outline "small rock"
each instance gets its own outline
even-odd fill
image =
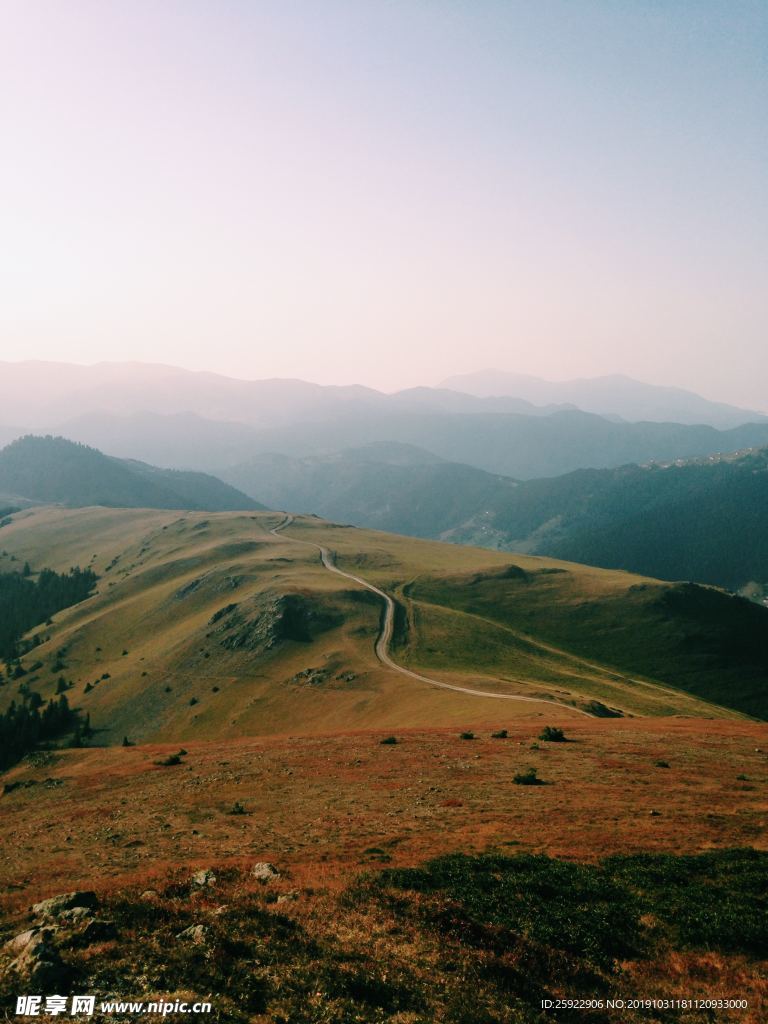
[[[176,935],[177,939],[190,942],[196,944],[202,944],[206,942],[207,938],[207,930],[204,925],[200,924],[188,927]]]
[[[18,953],[22,950],[37,936],[41,934],[41,930],[37,925],[21,933],[17,934],[6,943],[6,947],[12,951]]]
[[[158,891],[154,889],[147,889],[140,894],[140,898],[144,900],[151,900],[157,898],[159,895]]]
[[[259,862],[254,864],[251,870],[251,877],[264,884],[276,878],[280,877],[280,871],[272,864],[268,862]]]
[[[212,886],[216,883],[217,879],[215,873],[209,869],[205,869],[196,872],[192,877],[192,884],[199,888],[204,888]]]
[[[34,904],[31,908],[31,912],[37,917],[58,917],[64,912],[75,908],[96,909],[100,903],[94,891],[77,891],[58,895]]]
[[[299,890],[291,890],[291,891],[281,894],[277,898],[276,903],[279,904],[291,901],[296,901],[299,897]]]

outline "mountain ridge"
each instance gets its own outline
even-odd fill
[[[221,511],[232,509],[264,509],[263,505],[227,484],[207,474],[161,469],[136,460],[121,460],[105,455],[96,449],[59,437],[26,435],[0,450],[0,494],[41,503],[61,503],[73,506],[102,505],[113,507],[185,508],[200,510]]]
[[[693,425],[706,424],[724,429],[748,422],[764,421],[768,416],[763,413],[708,399],[690,390],[673,386],[649,384],[622,374],[616,374],[551,382],[543,378],[492,369],[449,377],[439,385],[482,397],[511,396],[540,404],[553,403],[570,403],[584,411],[598,414],[618,416],[631,421],[681,422]]]

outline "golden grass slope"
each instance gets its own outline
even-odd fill
[[[12,568],[11,558],[61,570],[77,564],[92,567],[100,578],[95,595],[36,630],[45,641],[23,659],[43,665],[24,680],[46,698],[53,694],[59,675],[71,681],[70,704],[90,713],[98,742],[210,739],[282,733],[319,733],[350,729],[459,726],[476,727],[505,717],[551,719],[552,707],[497,700],[444,691],[399,676],[379,663],[373,652],[382,614],[378,599],[322,568],[318,553],[291,538],[310,539],[335,551],[339,565],[385,588],[402,602],[404,613],[395,659],[448,681],[506,693],[563,701],[562,717],[576,717],[567,705],[585,706],[593,698],[629,714],[739,717],[737,713],[573,652],[538,636],[535,620],[523,633],[488,617],[408,596],[413,581],[498,576],[498,588],[505,589],[504,571],[551,571],[552,602],[578,602],[588,595],[614,595],[619,603],[632,586],[665,587],[629,574],[336,526],[310,517],[299,517],[282,536],[269,533],[282,517],[273,513],[184,513],[146,510],[37,508],[20,513],[0,533],[0,571]],[[17,683],[0,688],[2,708],[16,695]]]

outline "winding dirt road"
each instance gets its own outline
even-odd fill
[[[585,710],[553,700],[479,690],[447,683],[419,674],[396,663],[389,654],[394,627],[395,605],[394,600],[384,591],[362,578],[339,569],[334,563],[332,554],[327,548],[309,541],[298,539],[282,533],[294,520],[294,516],[288,514],[284,520],[269,532],[276,536],[282,534],[283,539],[314,548],[320,552],[322,563],[327,570],[360,585],[380,597],[384,601],[385,612],[381,630],[375,645],[375,652],[382,664],[402,675],[438,688],[455,691],[477,697],[552,705],[562,710],[567,710],[591,718],[595,717]]]

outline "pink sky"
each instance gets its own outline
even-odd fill
[[[764,408],[768,366],[766,323],[766,82],[760,52],[768,20],[762,3],[647,3],[345,0],[263,2],[6,0],[0,9],[0,359],[151,360],[248,377],[296,376],[324,383],[363,383],[390,390],[488,366],[558,378],[620,372]]]

